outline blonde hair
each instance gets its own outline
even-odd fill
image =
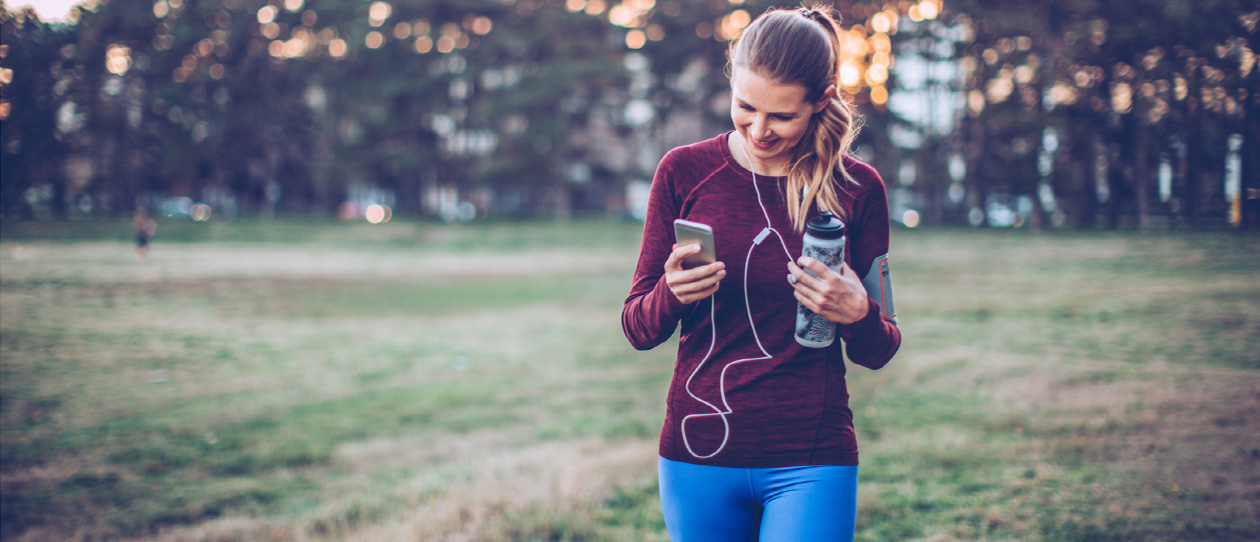
[[[806,89],[805,101],[816,104],[823,99],[828,88],[833,86],[837,88],[822,110],[811,117],[810,127],[795,148],[788,172],[786,194],[789,216],[796,232],[802,232],[812,206],[848,219],[839,202],[839,193],[845,187],[831,181],[837,171],[848,184],[856,185],[856,181],[844,167],[842,158],[849,150],[859,130],[859,120],[850,104],[839,96],[839,24],[826,7],[793,9],[769,10],[756,19],[728,49],[728,76],[733,67],[752,70],[761,76],[785,84],[798,84]]]

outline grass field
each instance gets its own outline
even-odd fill
[[[4,540],[317,541],[346,540],[665,541],[655,482],[655,443],[673,356],[673,342],[647,353],[635,352],[620,334],[619,314],[635,259],[639,226],[615,222],[444,225],[397,222],[379,226],[311,221],[162,223],[149,262],[135,261],[126,222],[0,223],[0,535]],[[904,345],[890,366],[876,372],[854,367],[849,381],[862,455],[858,540],[1256,540],[1260,528],[1260,237],[1220,232],[1039,234],[1022,231],[897,231],[891,259]]]

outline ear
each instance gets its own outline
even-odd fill
[[[815,104],[814,111],[815,114],[821,112],[836,95],[837,90],[835,85],[829,85],[818,102]]]

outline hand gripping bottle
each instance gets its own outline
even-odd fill
[[[814,258],[838,273],[844,261],[846,238],[846,228],[843,222],[829,212],[825,212],[807,221],[803,242],[802,255]],[[798,303],[795,337],[798,343],[809,348],[822,348],[831,345],[835,340],[836,324],[814,313],[802,305]],[[806,268],[806,272],[816,277],[818,276]]]

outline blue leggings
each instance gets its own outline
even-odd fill
[[[659,458],[659,473],[661,500],[667,528],[672,542],[725,542],[748,541],[771,542],[817,542],[852,541],[854,537],[858,474],[858,466],[812,466],[773,468],[731,468],[697,465]]]

